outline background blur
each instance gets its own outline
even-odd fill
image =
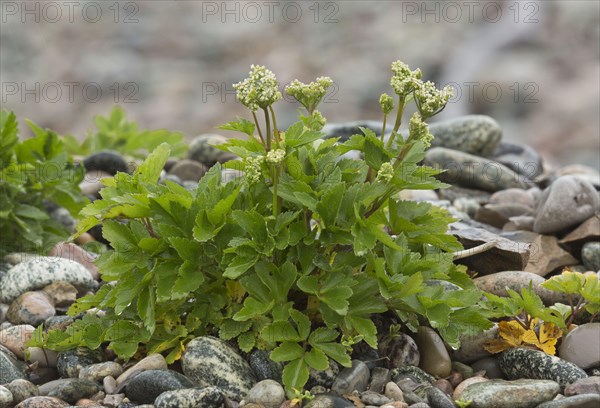
[[[308,82],[321,75],[332,76],[335,86],[320,109],[330,122],[380,118],[378,96],[389,89],[390,63],[397,58],[423,70],[424,78],[455,86],[457,95],[439,119],[472,113],[489,114],[502,124],[506,139],[530,143],[552,164],[582,163],[600,169],[600,2],[595,0],[529,1],[121,1],[2,1],[0,32],[0,80],[2,87],[1,107],[14,110],[22,121],[25,117],[62,133],[83,136],[97,113],[106,115],[117,102],[144,128],[167,128],[184,132],[189,137],[215,130],[216,126],[247,112],[236,102],[231,84],[245,78],[251,63],[266,65],[275,72],[282,86],[295,78]],[[282,125],[291,123],[298,107],[289,101],[275,106]]]

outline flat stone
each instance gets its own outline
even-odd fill
[[[370,371],[366,364],[358,360],[352,360],[352,367],[344,367],[336,378],[331,388],[333,392],[339,395],[343,395],[348,394],[354,391],[358,391],[361,392],[366,390],[370,375]]]
[[[600,395],[594,394],[583,395],[573,396],[543,403],[537,406],[536,408],[598,408],[600,405]]]
[[[559,385],[555,381],[522,379],[513,381],[497,380],[491,380],[472,384],[465,388],[461,395],[462,400],[467,401],[472,401],[470,407],[475,408],[534,408],[544,402],[551,400],[559,393],[560,389]]]
[[[495,150],[502,137],[502,130],[499,124],[491,117],[482,115],[468,115],[445,121],[433,123],[429,125],[429,130],[434,136],[432,143],[432,147],[442,147],[457,150],[479,156],[486,157],[490,156]]]
[[[575,365],[558,357],[549,355],[541,351],[523,348],[514,348],[502,352],[499,357],[499,363],[500,367],[508,380],[522,378],[556,381],[562,387],[589,376],[582,369]]]
[[[267,379],[256,383],[250,390],[244,399],[248,403],[253,403],[261,405],[267,408],[279,408],[286,398],[285,392],[281,384],[273,380]]]
[[[564,396],[570,396],[584,394],[600,394],[600,376],[592,376],[580,379],[564,388]]]
[[[527,189],[528,183],[523,177],[507,167],[495,161],[454,150],[438,147],[427,150],[424,163],[429,166],[439,169],[443,169],[447,171],[437,177],[450,184],[457,184],[466,187],[484,190],[494,192],[511,188],[518,188]]]
[[[473,279],[474,284],[481,290],[503,297],[508,297],[507,288],[520,293],[523,288],[528,288],[530,284],[535,292],[542,300],[546,306],[550,306],[556,303],[563,303],[568,304],[568,296],[560,292],[552,291],[541,286],[541,284],[545,282],[544,278],[531,272],[521,271],[506,271],[479,277]]]
[[[561,345],[558,351],[558,355],[563,359],[577,365],[584,370],[590,368],[600,366],[600,323],[587,323],[577,327],[565,335],[562,340]]]
[[[449,355],[440,336],[432,329],[421,325],[414,336],[421,355],[419,367],[421,368],[426,372],[436,377],[447,377],[451,372],[451,360]]]
[[[17,325],[22,324],[28,324],[33,326],[37,326],[44,322],[47,318],[55,315],[56,313],[53,303],[50,298],[46,293],[39,291],[35,291],[33,292],[25,292],[12,302],[7,313],[7,317],[10,322]]]
[[[78,290],[74,286],[67,282],[63,281],[57,281],[45,287],[42,291],[44,293],[51,299],[53,305],[58,308],[68,308],[71,304],[75,302],[77,298]]]
[[[452,396],[454,400],[461,400],[463,391],[469,386],[473,384],[489,381],[489,379],[487,378],[476,376],[477,377],[472,377],[468,379],[463,380],[454,390]]]
[[[519,231],[532,231],[535,218],[532,216],[516,216],[509,218],[509,222],[504,225],[502,229],[504,232]]]
[[[88,380],[76,378],[68,378],[66,379],[60,379],[49,382],[38,387],[40,395],[44,396],[55,397],[70,403],[73,404],[78,400],[82,398],[88,398],[100,391],[100,387],[96,382]]]
[[[220,389],[215,387],[206,387],[199,389],[182,389],[164,392],[158,396],[154,402],[154,408],[217,408],[222,407],[225,400],[224,396]]]
[[[66,259],[54,257],[38,257],[38,258],[22,262],[11,268],[0,280],[0,301],[10,303],[23,293],[43,288],[57,281],[65,281],[73,285],[80,291],[84,293],[95,288],[97,284],[92,278],[87,268],[79,263]]]
[[[368,388],[370,390],[378,393],[382,393],[387,383],[389,383],[391,379],[391,373],[389,369],[382,367],[375,367],[371,369],[371,373],[370,382]]]
[[[170,370],[147,370],[139,373],[131,378],[125,386],[125,395],[131,400],[139,404],[144,403],[153,403],[158,396],[164,392],[187,388],[194,388],[196,385],[189,379],[180,373]]]
[[[536,204],[535,200],[532,196],[528,191],[516,188],[509,188],[511,189],[502,190],[495,193],[490,196],[489,200],[489,204],[497,204],[495,205],[504,204],[511,204],[520,205],[531,209],[535,208]]]
[[[492,155],[493,159],[506,166],[521,175],[529,179],[534,180],[544,172],[543,160],[540,154],[530,146],[521,143],[501,141]]]
[[[600,215],[595,214],[591,217],[582,223],[581,225],[561,239],[558,243],[571,246],[579,245],[580,246],[584,243],[590,241],[594,241],[600,239]]]
[[[181,361],[183,371],[186,376],[202,387],[213,386],[217,387],[230,399],[240,401],[256,382],[255,376],[247,362],[232,349],[229,345],[217,338],[208,336],[194,338],[188,343]]]
[[[456,236],[465,248],[472,248],[479,245],[490,242],[495,242],[494,247],[482,253],[458,260],[457,262],[467,266],[471,269],[478,272],[480,276],[508,270],[523,270],[528,263],[530,254],[528,246],[521,243],[510,240],[481,228],[474,228],[462,223],[457,222],[450,225],[450,233]]]
[[[474,219],[477,221],[491,225],[501,229],[507,224],[512,217],[521,216],[526,215],[532,211],[530,207],[525,206],[521,204],[488,204],[479,208],[476,213]]]
[[[536,210],[536,219],[534,225],[534,231],[543,234],[549,234],[556,233],[577,226],[591,217],[600,209],[600,199],[598,193],[592,184],[585,180],[572,176],[561,176],[544,191],[539,204]]]

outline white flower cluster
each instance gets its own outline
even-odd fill
[[[250,185],[258,183],[261,179],[262,173],[262,164],[264,160],[264,156],[258,156],[254,157],[250,156],[244,160],[244,170],[247,183]]]
[[[278,89],[278,83],[274,73],[266,68],[265,66],[251,65],[251,69],[249,77],[240,82],[233,85],[237,92],[237,99],[244,105],[254,112],[259,109],[265,109],[283,97]]]
[[[431,146],[431,142],[434,137],[429,131],[427,123],[423,121],[422,116],[416,111],[411,118],[409,126],[409,135],[410,139],[415,140],[421,140],[427,148]]]
[[[284,160],[286,152],[282,149],[275,149],[268,152],[266,157],[266,161],[269,163],[276,164],[276,165],[280,163]]]
[[[329,77],[318,77],[316,81],[309,84],[305,84],[296,79],[285,89],[286,93],[292,96],[310,112],[312,112],[319,104],[326,94],[328,89],[333,83],[332,79]]]
[[[394,108],[394,103],[393,98],[386,93],[384,93],[380,96],[379,103],[380,105],[384,114],[386,115],[390,113]]]
[[[442,90],[438,90],[433,82],[428,81],[415,90],[415,102],[422,116],[426,119],[440,112],[445,107],[449,100],[453,95],[453,91],[450,86],[446,86]]]
[[[408,65],[400,61],[393,62],[391,67],[393,74],[390,83],[395,93],[403,97],[407,96],[421,85],[421,80],[422,74],[420,69],[411,71]]]
[[[382,164],[379,170],[377,175],[376,180],[380,182],[388,182],[393,178],[394,174],[394,169],[391,163],[387,162]]]

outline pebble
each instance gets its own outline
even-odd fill
[[[596,214],[584,222],[582,224],[559,241],[559,243],[571,246],[579,245],[583,244],[588,241],[592,240],[596,240],[600,239],[600,214]]]
[[[553,234],[578,225],[589,218],[600,209],[600,199],[597,191],[591,183],[573,176],[561,176],[544,191],[539,204],[536,210],[536,216],[533,231],[543,234]]]
[[[507,167],[497,162],[455,150],[448,149],[440,147],[430,148],[426,153],[424,164],[435,168],[448,170],[439,178],[450,184],[457,184],[465,187],[478,189],[493,192],[510,188],[519,188],[526,189],[528,186],[523,177]]]
[[[423,326],[419,326],[415,336],[415,341],[418,346],[421,355],[419,367],[428,373],[436,377],[447,377],[451,372],[451,360],[449,355],[440,336],[433,329]]]
[[[499,365],[506,378],[510,380],[522,378],[545,380],[551,380],[557,382],[562,387],[572,383],[582,378],[586,378],[587,374],[579,367],[558,357],[549,355],[541,351],[524,348],[516,348],[507,350],[500,354],[499,361]]]
[[[572,164],[563,167],[559,169],[555,172],[555,176],[571,175],[589,181],[595,188],[600,189],[600,175],[599,171],[595,168],[589,166],[577,164]]]
[[[387,397],[394,401],[400,401],[400,402],[404,401],[404,398],[403,393],[399,386],[394,382],[390,381],[385,385],[384,394]]]
[[[85,367],[94,364],[102,362],[103,358],[101,352],[82,347],[64,351],[58,353],[57,364],[57,369],[61,377],[66,378],[78,378],[80,370]]]
[[[600,376],[591,376],[589,377],[580,379],[573,383],[567,386],[564,391],[564,395],[569,396],[591,393],[592,394],[600,394]]]
[[[0,407],[5,408],[13,405],[15,400],[14,399],[13,395],[10,390],[5,387],[1,385],[0,386]]]
[[[25,325],[19,325],[13,326],[0,330],[0,345],[4,346],[18,358],[23,360],[25,355],[23,351],[27,348],[25,344],[31,337],[35,329],[33,326],[27,324]]]
[[[56,368],[48,367],[38,367],[30,370],[28,374],[29,379],[33,384],[38,385],[44,384],[51,381],[59,378],[58,372]]]
[[[228,344],[217,338],[208,336],[202,336],[194,339],[187,344],[181,362],[183,371],[186,376],[201,386],[216,386],[230,399],[238,401],[242,399],[256,382],[255,376],[247,362],[232,349]]]
[[[386,356],[389,360],[389,368],[395,368],[405,366],[418,366],[420,361],[420,354],[418,346],[411,337],[404,333],[399,333],[399,334],[387,336],[379,343],[379,347],[383,356]]]
[[[466,332],[460,335],[459,339],[460,341],[460,348],[451,352],[452,359],[458,362],[469,363],[491,355],[490,353],[483,348],[484,343],[489,340],[496,338],[497,334],[497,325],[495,322],[494,326],[482,332]]]
[[[231,153],[215,148],[214,145],[224,144],[229,140],[225,137],[217,134],[204,134],[195,137],[190,143],[187,155],[187,158],[200,163],[209,168],[218,162],[224,163],[237,157]]]
[[[600,323],[589,323],[578,326],[563,337],[558,353],[559,357],[576,365],[585,370],[593,367],[600,366]]]
[[[162,393],[166,391],[170,391],[187,388],[194,388],[196,384],[183,375],[177,372],[169,370],[148,370],[139,373],[131,378],[127,383],[125,387],[125,395],[132,401],[139,403],[153,403],[156,398]]]
[[[470,408],[534,408],[541,403],[552,400],[560,391],[559,384],[553,381],[543,380],[539,380],[522,379],[517,381],[492,380],[476,383],[465,388],[461,395],[462,401],[472,401]]]
[[[62,207],[58,207],[49,213],[51,219],[61,224],[69,231],[74,232],[77,222],[72,215],[71,215],[69,211]]]
[[[113,175],[107,172],[100,170],[93,170],[89,171],[86,171],[83,181],[79,184],[79,188],[82,194],[89,197],[100,198],[100,190],[106,186],[100,181],[105,178],[112,178]]]
[[[48,295],[52,302],[55,307],[60,308],[68,308],[71,304],[75,302],[77,298],[78,290],[74,286],[67,282],[63,281],[57,281],[45,287],[42,292]]]
[[[405,366],[392,370],[392,381],[397,383],[401,380],[407,378],[416,383],[420,383],[431,384],[435,381],[434,377],[420,368],[415,366]]]
[[[494,379],[504,379],[504,376],[501,370],[498,362],[496,358],[490,357],[486,357],[488,358],[483,358],[471,364],[472,369],[475,371],[484,371],[487,378]]]
[[[108,394],[114,394],[116,391],[117,386],[115,378],[111,376],[107,376],[102,379],[102,381],[105,393]]]
[[[527,145],[515,142],[501,141],[492,155],[493,159],[513,170],[517,173],[527,178],[532,180],[543,174],[544,170],[543,160],[539,153],[534,149]]]
[[[88,398],[100,391],[100,387],[96,382],[88,380],[76,378],[68,378],[51,381],[38,387],[40,395],[44,396],[55,397],[73,404],[78,400],[82,398]]]
[[[563,303],[568,304],[568,300],[567,296],[559,292],[552,291],[541,286],[541,283],[545,282],[544,278],[532,272],[520,271],[505,271],[489,275],[478,277],[473,280],[476,286],[483,291],[489,292],[498,296],[507,297],[508,295],[506,288],[511,289],[521,294],[522,288],[528,288],[530,284],[537,295],[541,298],[545,305],[549,306],[558,303]]]
[[[513,233],[508,233],[501,234],[504,236],[515,241],[519,244],[521,243],[528,244],[530,255],[528,262],[523,270],[531,272],[541,276],[545,276],[559,268],[561,269],[565,266],[575,265],[579,262],[568,252],[559,246],[557,238],[553,236],[536,234],[537,233],[522,231],[518,231]]]
[[[445,121],[433,123],[429,125],[429,132],[435,136],[432,142],[432,147],[441,147],[453,149],[479,156],[487,157],[491,155],[495,150],[502,137],[502,130],[498,122],[489,116],[479,115],[468,115]]]
[[[316,386],[321,386],[327,388],[331,388],[336,378],[340,372],[340,368],[336,362],[330,359],[329,362],[329,367],[325,370],[316,370],[311,367],[309,370],[309,378],[306,385],[306,388],[309,389]]]
[[[200,389],[183,389],[164,392],[158,396],[154,402],[154,408],[218,408],[222,406],[224,402],[224,396],[220,389],[215,387],[207,387]]]
[[[102,381],[103,378],[110,376],[115,378],[123,373],[123,367],[119,364],[115,362],[111,361],[94,364],[83,367],[80,369],[78,377],[82,379],[97,381]]]
[[[378,406],[384,405],[393,402],[393,400],[379,393],[372,391],[366,391],[361,393],[360,394],[360,398],[363,403],[367,405]]]
[[[118,172],[122,172],[126,173],[130,170],[128,164],[122,156],[115,152],[109,151],[102,151],[90,155],[84,159],[83,164],[87,172],[98,170],[103,171],[111,175],[115,175]]]
[[[47,319],[44,323],[44,330],[58,330],[65,331],[71,323],[72,324],[75,320],[75,318],[71,316],[64,316],[60,315],[58,316],[54,316]]]
[[[283,364],[279,362],[275,362],[270,359],[268,351],[256,349],[249,355],[248,361],[254,373],[259,381],[269,379],[277,381],[281,381],[281,377],[283,368]]]
[[[516,188],[512,188],[498,191],[490,196],[489,204],[517,204],[532,209],[535,207],[535,201],[531,194],[528,193],[528,191]]]
[[[87,268],[95,281],[99,279],[98,267],[93,262],[99,257],[91,252],[87,251],[81,247],[72,243],[62,242],[53,247],[47,256],[54,257],[58,257],[68,259],[79,263]]]
[[[584,244],[581,251],[581,258],[584,265],[588,270],[595,271],[600,271],[600,242],[589,242]]]
[[[27,350],[28,355],[27,362],[30,363],[37,363],[38,367],[47,368],[54,368],[57,366],[58,352],[53,350],[45,349],[38,347],[28,347]]]
[[[351,402],[346,399],[334,395],[322,394],[317,396],[307,404],[306,404],[304,408],[348,408],[354,406]]]
[[[391,373],[389,369],[382,367],[375,367],[371,369],[371,374],[370,381],[368,389],[375,392],[380,393],[384,391],[385,386],[391,379]]]
[[[58,398],[46,396],[35,396],[27,399],[18,404],[15,408],[59,408],[68,407],[69,405],[68,403]]]
[[[40,257],[38,258],[22,262],[14,266],[4,275],[0,281],[0,301],[10,303],[23,293],[43,288],[48,285],[56,281],[66,281],[73,285],[80,291],[85,292],[93,289],[97,286],[86,267],[76,262],[67,259],[52,257]]]
[[[489,381],[489,379],[483,377],[475,376],[477,377],[472,377],[463,381],[456,387],[455,388],[452,395],[454,400],[460,400],[462,397],[462,392],[469,386],[473,384],[481,383],[482,382]]]
[[[467,365],[457,361],[452,361],[452,370],[454,370],[460,373],[463,379],[465,379],[469,378],[473,376],[474,372],[473,368]]]
[[[433,408],[455,408],[455,405],[451,398],[443,391],[436,387],[429,387],[427,391],[427,401],[429,405]]]
[[[588,394],[586,395],[580,395],[558,399],[553,401],[546,402],[539,405],[535,408],[598,408],[600,405],[600,395],[594,394]]]
[[[45,293],[40,291],[35,291],[33,292],[25,292],[12,302],[7,313],[7,319],[12,323],[17,325],[22,324],[37,326],[44,322],[47,318],[55,315],[56,313],[53,303],[49,296]]]
[[[514,217],[527,216],[532,211],[530,207],[525,206],[521,204],[488,204],[479,208],[476,213],[474,219],[479,222],[488,224],[501,229]]]
[[[366,390],[370,376],[370,371],[366,364],[359,360],[352,360],[352,367],[344,367],[336,378],[332,385],[331,390],[339,395],[343,395],[351,393],[353,391],[361,392]]]
[[[117,389],[119,389],[126,383],[128,379],[140,372],[148,370],[167,370],[167,364],[165,358],[160,354],[151,354],[141,360],[134,365],[130,367],[117,377],[116,380]]]
[[[263,380],[255,384],[244,398],[247,403],[254,403],[259,404],[267,408],[279,408],[280,406],[286,398],[285,392],[282,386],[276,381],[268,379],[267,380]]]
[[[176,164],[170,170],[169,174],[177,176],[180,180],[184,181],[189,181],[198,182],[208,170],[206,166],[196,161],[187,159],[182,159]]]
[[[39,391],[37,386],[28,381],[24,379],[17,379],[7,384],[4,384],[4,387],[10,391],[13,398],[13,402],[15,405],[31,397],[39,396]]]

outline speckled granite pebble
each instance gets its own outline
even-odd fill
[[[563,387],[588,376],[583,370],[575,365],[557,357],[549,355],[541,351],[523,348],[514,348],[501,353],[498,361],[501,369],[507,379],[512,380],[522,378],[546,380],[550,380],[555,381]]]
[[[75,349],[59,352],[57,360],[57,369],[62,378],[78,378],[80,370],[84,367],[94,364],[102,362],[103,358],[102,354],[98,351],[92,350],[81,347]]]
[[[534,408],[544,402],[552,400],[560,391],[559,385],[555,381],[522,379],[514,381],[494,380],[486,381],[473,384],[465,388],[461,395],[462,401],[472,401],[470,408]]]
[[[15,408],[59,408],[68,407],[69,404],[59,399],[54,397],[42,396],[35,396],[27,399],[18,404]]]
[[[86,267],[74,261],[62,258],[50,257],[40,257],[38,258],[22,262],[14,266],[4,275],[0,281],[0,301],[6,303],[10,303],[20,295],[26,292],[44,288],[46,286],[56,281],[66,281],[82,291],[87,291],[95,288],[97,284],[92,278]]]
[[[68,378],[64,379],[58,379],[39,386],[39,393],[43,396],[55,397],[70,403],[74,404],[78,399],[91,397],[99,391],[100,391],[100,387],[96,382],[88,380],[76,378]]]
[[[581,252],[581,256],[583,263],[588,269],[592,271],[596,271],[600,270],[600,242],[587,242],[582,248]]]
[[[269,357],[269,351],[256,349],[257,350],[252,351],[248,359],[250,365],[257,378],[259,381],[267,379],[271,379],[280,382],[283,368],[282,363],[272,361]]]
[[[585,394],[583,395],[573,396],[543,403],[537,406],[536,408],[596,408],[600,407],[600,395],[596,394]]]
[[[39,396],[39,391],[37,386],[28,381],[24,379],[18,379],[4,385],[13,395],[13,403],[17,404],[25,400],[30,397]]]
[[[18,379],[26,379],[25,372],[26,368],[25,364],[17,360],[16,356],[6,348],[0,346],[0,384],[10,383],[12,381]]]
[[[0,385],[0,407],[8,407],[12,405],[13,405],[14,398],[10,390]]]
[[[155,408],[218,408],[222,407],[224,400],[223,394],[217,387],[207,387],[200,389],[184,389],[164,392],[157,397],[154,403]]]
[[[386,336],[378,345],[382,356],[389,358],[389,368],[395,368],[403,366],[418,366],[420,361],[420,353],[416,343],[411,337],[404,333],[400,333],[397,335]]]
[[[219,387],[228,398],[238,401],[242,399],[256,382],[255,376],[247,362],[228,345],[219,339],[209,336],[203,336],[192,340],[187,345],[181,361],[184,374],[199,385],[205,387],[212,386]]]

